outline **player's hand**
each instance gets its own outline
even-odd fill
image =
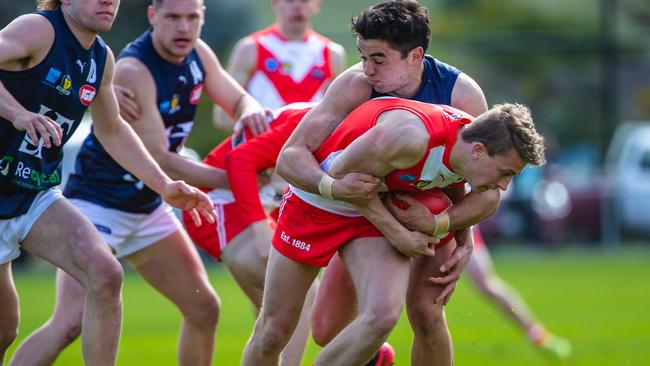
[[[174,207],[188,211],[194,223],[198,226],[203,225],[200,216],[205,217],[209,223],[214,223],[216,216],[212,202],[206,194],[195,188],[188,185],[182,181],[173,181],[165,185],[161,196],[165,201]]]
[[[332,195],[335,199],[345,201],[360,206],[366,206],[372,199],[376,198],[377,191],[381,182],[379,178],[368,174],[352,172],[347,174],[343,177],[334,181],[332,185]]]
[[[395,236],[387,236],[387,238],[392,245],[401,253],[407,257],[426,256],[432,257],[435,256],[435,246],[439,241],[439,239],[416,231],[404,230]]]
[[[395,205],[392,199],[389,198],[384,200],[385,205],[396,219],[405,227],[411,230],[418,231],[425,233],[432,233],[436,226],[436,221],[435,217],[424,204],[407,194],[398,194],[395,195],[400,200],[408,204],[408,208],[402,209]]]
[[[471,257],[473,250],[473,240],[470,228],[456,232],[457,246],[448,260],[440,266],[440,271],[447,274],[441,277],[432,277],[429,279],[432,283],[445,286],[443,290],[435,300],[435,304],[441,302],[446,306],[455,288],[457,282],[468,263]]]
[[[235,124],[233,128],[233,135],[238,138],[242,132],[243,134],[244,128],[248,128],[254,136],[258,135],[269,129],[269,124],[272,119],[272,114],[270,110],[256,110],[256,111],[243,114]]]
[[[63,134],[61,128],[57,123],[47,116],[27,111],[20,114],[12,121],[14,128],[20,131],[26,131],[27,135],[31,140],[33,145],[38,146],[39,144],[39,136],[43,138],[45,148],[52,148],[52,143],[57,146],[61,146]]]
[[[140,111],[138,106],[135,100],[135,96],[133,92],[129,89],[118,85],[113,83],[113,88],[117,98],[119,106],[119,110],[120,114],[127,122],[132,123],[140,119],[141,117]]]

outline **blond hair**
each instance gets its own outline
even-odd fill
[[[61,5],[59,0],[36,0],[36,6],[37,10],[55,10],[59,9],[60,5]]]
[[[503,154],[513,147],[523,160],[531,165],[540,166],[546,164],[544,139],[536,130],[530,111],[526,106],[519,104],[498,104],[479,116],[461,132],[461,137],[465,142],[481,142],[486,148],[488,155]]]

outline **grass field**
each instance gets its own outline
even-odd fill
[[[499,273],[519,290],[540,318],[555,332],[572,340],[575,354],[566,364],[579,366],[594,365],[650,365],[650,249],[633,249],[604,254],[597,249],[586,248],[549,252],[520,249],[499,251],[493,254]],[[492,305],[479,296],[467,281],[462,280],[447,310],[448,320],[454,337],[457,365],[501,366],[506,365],[550,365],[549,361],[529,345],[522,334]],[[118,365],[175,365],[176,340],[179,318],[174,307],[151,289],[136,274],[128,273],[124,284],[124,323]],[[218,331],[217,347],[214,365],[239,365],[241,352],[254,321],[250,307],[224,268],[210,262],[210,277],[222,300],[223,308]],[[48,318],[54,301],[53,275],[50,267],[34,271],[16,271],[15,278],[20,295],[22,316],[19,341]],[[409,352],[412,336],[404,315],[389,339],[396,349],[398,366],[410,364]],[[78,341],[61,355],[56,365],[82,365]],[[316,345],[310,344],[304,365],[311,365],[318,351]]]

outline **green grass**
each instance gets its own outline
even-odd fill
[[[569,365],[645,365],[650,361],[650,284],[650,249],[633,249],[607,254],[593,248],[589,249],[547,252],[523,250],[502,250],[493,255],[500,274],[519,290],[539,317],[553,331],[572,340],[575,351]],[[462,280],[446,312],[455,343],[456,365],[550,365],[548,361],[529,345],[518,329],[493,306],[478,295],[467,281]],[[179,325],[179,316],[173,306],[149,287],[135,274],[128,272],[124,287],[124,325],[118,361],[118,365],[176,365],[176,335]],[[253,316],[249,305],[233,281],[222,267],[210,263],[210,277],[221,298],[223,306],[219,327],[214,365],[239,365],[241,353],[253,323]],[[22,320],[18,342],[48,318],[54,301],[54,280],[50,268],[36,271],[17,271],[15,279],[21,298]],[[403,317],[389,339],[397,351],[396,365],[409,365],[409,350],[412,337],[407,320]],[[61,355],[56,365],[82,365],[78,340]],[[310,344],[304,365],[311,365],[318,351],[316,345]]]

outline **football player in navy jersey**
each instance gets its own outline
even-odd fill
[[[110,29],[119,5],[119,0],[40,0],[38,5],[40,12],[19,17],[0,31],[0,159],[3,165],[0,177],[0,325],[0,357],[16,336],[19,314],[18,297],[12,281],[11,261],[18,256],[20,247],[51,262],[72,276],[85,290],[84,313],[82,325],[84,336],[82,347],[85,363],[91,365],[114,365],[121,326],[121,296],[122,270],[91,223],[53,187],[60,183],[62,147],[77,127],[87,107],[91,106],[95,134],[112,156],[172,205],[192,211],[193,216],[198,222],[200,213],[210,221],[214,220],[211,202],[204,194],[181,181],[174,181],[160,169],[128,124],[119,117],[117,103],[112,87],[114,60],[112,53],[97,34]]]
[[[115,70],[115,83],[133,95],[137,116],[130,123],[151,155],[166,173],[196,186],[212,188],[228,186],[225,171],[181,157],[178,153],[192,128],[197,105],[203,92],[233,117],[240,120],[264,119],[266,111],[227,74],[208,45],[199,38],[204,19],[204,5],[202,0],[154,0],[146,12],[152,27],[132,42],[119,54]],[[98,140],[95,132],[90,132],[77,157],[75,169],[64,190],[64,195],[93,223],[116,256],[127,260],[144,279],[179,308],[183,318],[178,348],[178,362],[182,365],[209,365],[212,360],[219,309],[219,301],[196,250],[168,205],[162,202],[158,193],[146,187],[106,153],[103,142]],[[59,299],[53,316],[48,323],[27,339],[18,350],[13,360],[17,364],[50,364],[59,352],[77,337],[83,311],[84,289],[69,275],[59,270],[57,277]]]

